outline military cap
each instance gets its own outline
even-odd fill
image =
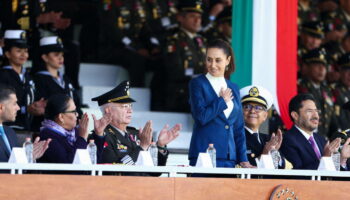
[[[90,99],[93,101],[97,101],[99,106],[103,105],[107,103],[128,103],[135,102],[135,100],[130,97],[130,91],[129,93],[130,86],[129,81],[124,81],[121,83],[113,89],[97,97]]]
[[[202,5],[202,1],[200,0],[180,0],[178,3],[178,10],[181,12],[194,12],[203,13]]]
[[[260,86],[257,86],[251,85],[245,87],[240,90],[241,103],[252,102],[258,103],[266,107],[266,109],[268,109],[272,106],[273,102],[273,98],[271,93],[266,89]]]
[[[350,136],[350,129],[346,129],[348,130],[343,130],[334,132],[331,136],[330,139],[332,141],[337,138],[341,138],[341,144],[343,145],[345,142]]]
[[[335,3],[339,4],[339,0],[320,0],[320,4],[322,2],[333,1]]]
[[[64,50],[63,44],[61,38],[60,38],[56,36],[48,36],[50,37],[45,37],[41,38],[40,43],[40,49],[43,54],[45,54],[51,52],[63,52]]]
[[[26,33],[24,30],[6,30],[4,34],[4,44],[5,51],[10,49],[12,47],[24,48],[28,48]]]
[[[232,19],[232,6],[227,6],[229,7],[225,7],[225,9],[221,12],[219,14],[216,19],[216,20],[218,23],[227,22],[231,23]]]
[[[303,24],[302,27],[302,32],[307,34],[313,37],[320,38],[324,38],[324,26],[322,22],[318,21],[311,21],[313,22],[308,22]]]
[[[338,61],[338,66],[342,69],[350,69],[350,53],[346,53],[340,57]]]
[[[323,48],[318,48],[310,51],[303,55],[302,59],[303,61],[304,62],[308,64],[313,63],[321,63],[325,65],[329,64],[328,63],[327,61],[327,57],[326,50]]]
[[[338,59],[340,58],[342,53],[340,52],[342,51],[340,45],[340,43],[336,41],[331,41],[329,42],[328,42],[322,46],[325,49],[327,57],[328,63],[337,63]]]
[[[328,32],[336,30],[346,30],[347,28],[345,21],[339,16],[338,12],[332,11],[334,12],[323,12],[321,15],[322,20],[323,18],[324,27],[324,31],[327,32]]]

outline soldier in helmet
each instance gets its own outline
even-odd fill
[[[325,137],[329,137],[331,133],[337,130],[337,125],[334,110],[334,98],[332,94],[329,86],[325,82],[327,70],[328,63],[326,57],[326,53],[324,49],[314,49],[308,53],[303,56],[303,61],[302,66],[306,69],[306,73],[305,78],[301,79],[298,85],[298,93],[310,93],[314,96],[316,105],[320,112],[320,122],[318,128],[318,133]]]

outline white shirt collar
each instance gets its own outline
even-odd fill
[[[251,134],[255,133],[259,133],[259,129],[257,132],[255,132],[251,129],[246,126],[244,126],[247,131]]]
[[[295,124],[295,126],[302,134],[308,141],[310,137],[313,136],[313,132],[311,135],[306,132],[297,126]]]

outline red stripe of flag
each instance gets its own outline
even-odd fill
[[[293,96],[297,94],[297,0],[277,0],[277,67],[276,71],[277,89],[277,95],[280,113],[283,121],[287,128],[291,128],[292,123],[289,117],[288,108],[288,104],[290,100]]]

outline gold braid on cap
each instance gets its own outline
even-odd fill
[[[241,102],[241,103],[248,102],[256,102],[261,104],[267,107],[267,105],[266,101],[263,100],[259,98],[255,97],[246,97],[248,98],[244,98]]]
[[[113,102],[124,99],[131,97],[127,95],[125,96],[123,96],[111,99],[108,100],[109,104],[111,102]]]
[[[315,30],[313,29],[304,27],[303,30],[309,32],[316,34],[319,34],[322,38],[324,35],[324,34],[322,30],[320,29]]]
[[[185,7],[180,9],[185,12],[189,12],[193,11],[194,12],[198,12],[202,13],[204,11],[200,8],[195,7],[197,8],[195,8],[191,7]]]

